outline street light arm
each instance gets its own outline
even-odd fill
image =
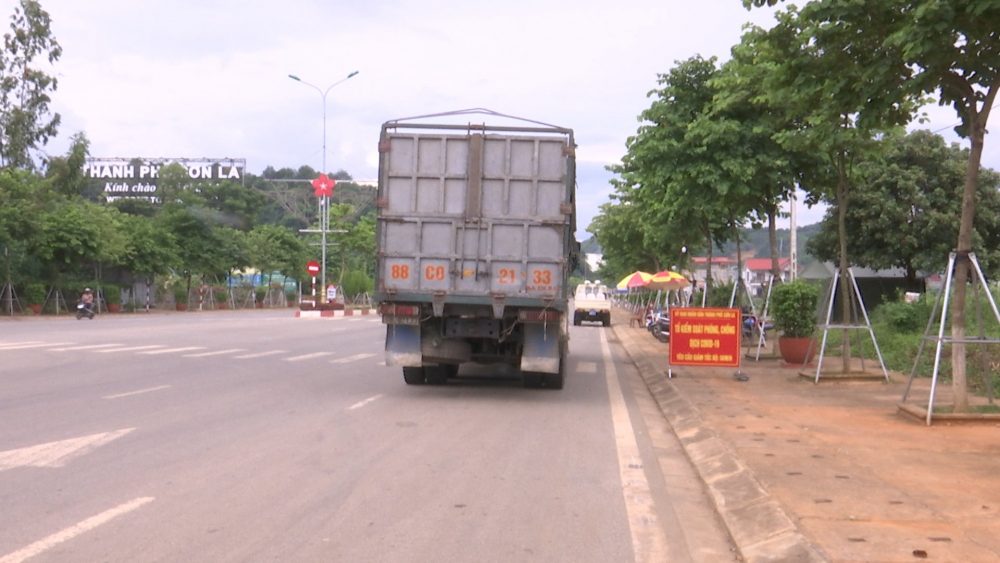
[[[359,71],[353,71],[346,77],[328,87],[326,91],[323,93],[324,99],[326,95],[331,89],[358,74],[359,74]]]
[[[310,87],[314,89],[321,94],[324,98],[325,103],[325,93],[318,87],[314,85],[303,80],[295,75],[289,74],[288,77],[294,80]]]

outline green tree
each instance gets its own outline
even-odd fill
[[[242,230],[248,230],[252,228],[264,205],[266,199],[263,193],[255,189],[249,188],[238,182],[230,181],[222,181],[217,183],[205,182],[190,186],[183,200],[189,203],[213,211],[216,223],[225,225]]]
[[[287,228],[273,225],[259,225],[247,234],[247,248],[249,264],[265,272],[281,271],[284,275],[299,278],[304,268],[306,252],[305,243]]]
[[[61,274],[79,272],[83,270],[85,265],[91,264],[99,257],[101,228],[95,218],[101,211],[93,205],[74,202],[61,202],[52,209],[41,214],[39,218],[39,231],[31,242],[31,252],[43,260],[49,268],[52,281],[58,282]]]
[[[608,168],[619,176],[611,181],[616,191],[613,198],[630,209],[617,211],[619,217],[599,226],[607,234],[597,234],[603,248],[624,243],[632,246],[635,259],[621,265],[626,274],[636,268],[657,271],[678,262],[684,248],[712,240],[724,241],[733,235],[726,218],[733,216],[731,205],[701,173],[710,165],[711,156],[688,140],[690,127],[699,116],[710,110],[715,91],[710,82],[717,70],[714,58],[706,59],[697,56],[678,63],[666,74],[659,75],[657,88],[647,94],[654,101],[638,116],[641,123],[636,134],[627,140],[627,153],[620,164]],[[609,265],[615,267],[616,258],[611,258]],[[612,207],[604,207],[602,213],[610,212]]]
[[[376,250],[375,227],[376,223],[374,215],[367,215],[352,223],[343,223],[339,225],[349,232],[333,236],[340,245],[335,248],[341,259],[340,275],[341,283],[345,273],[351,269],[359,270],[362,274],[367,275],[374,270]]]
[[[56,157],[49,160],[46,176],[52,179],[54,188],[57,193],[69,198],[79,198],[84,195],[84,191],[88,187],[89,181],[83,174],[83,167],[89,154],[89,141],[83,133],[78,133],[72,137],[69,152],[66,157]]]
[[[752,45],[741,43],[732,48],[732,57],[712,80],[717,92],[713,100],[711,112],[698,117],[688,134],[689,141],[702,147],[716,162],[703,173],[717,186],[724,197],[737,192],[752,211],[755,225],[762,223],[767,225],[772,276],[780,280],[779,253],[776,221],[782,203],[789,200],[798,184],[811,184],[822,170],[822,162],[815,153],[780,144],[777,137],[797,128],[797,123],[767,95],[762,83],[768,70],[757,64],[756,51]]]
[[[904,268],[911,285],[915,284],[918,270],[933,272],[944,270],[947,256],[957,237],[958,225],[955,220],[961,213],[961,187],[964,181],[968,152],[955,145],[948,146],[940,136],[926,131],[916,131],[905,136],[893,135],[881,141],[879,155],[859,164],[856,184],[852,193],[853,209],[846,219],[846,228],[853,235],[848,241],[848,250],[855,264],[875,269]],[[974,233],[978,248],[984,248],[981,257],[985,271],[992,275],[1000,265],[1000,250],[995,243],[1000,237],[997,226],[1000,221],[1000,176],[988,169],[980,178],[978,197],[981,216]],[[809,252],[823,260],[834,260],[838,254],[836,216],[828,210],[818,235],[809,241]]]
[[[853,82],[855,89],[872,91],[859,85],[884,83],[887,78],[896,81],[898,87],[868,98],[877,105],[903,106],[907,97],[919,94],[938,94],[940,104],[952,105],[962,122],[955,130],[971,141],[956,251],[962,257],[955,270],[955,291],[952,309],[952,368],[955,412],[968,412],[965,346],[965,308],[969,263],[963,257],[973,249],[977,186],[988,120],[1000,87],[1000,36],[995,32],[1000,26],[1000,7],[995,0],[822,0],[811,3],[816,9],[835,16],[827,19],[840,40],[828,45],[827,53],[853,59],[856,68],[863,71],[861,81]],[[743,0],[746,7],[776,4],[780,0]]]
[[[50,138],[56,135],[61,116],[49,113],[50,94],[57,89],[57,80],[41,69],[40,58],[51,64],[58,60],[62,51],[51,31],[51,18],[36,0],[20,0],[11,17],[10,31],[4,35],[4,48],[0,58],[0,165],[26,169],[35,169],[32,152],[47,143]]]
[[[750,28],[743,38],[743,44],[754,53],[764,88],[774,107],[782,108],[788,120],[797,126],[777,135],[776,139],[788,150],[807,150],[824,156],[837,181],[832,194],[823,183],[803,187],[815,197],[821,196],[834,206],[838,213],[840,285],[844,319],[852,318],[846,224],[855,167],[873,147],[873,138],[908,122],[913,114],[912,100],[897,98],[897,92],[908,71],[905,64],[874,34],[851,35],[838,24],[842,21],[868,21],[873,27],[891,16],[886,10],[850,0],[828,0],[808,4],[800,12],[794,5],[776,15],[778,22],[772,29]],[[843,371],[850,370],[850,339],[844,336],[842,353]]]
[[[176,266],[180,264],[179,252],[176,239],[173,233],[165,229],[153,219],[145,216],[122,214],[119,220],[120,231],[126,242],[126,248],[121,260],[112,265],[121,267],[135,275],[159,275],[167,272],[170,266]]]
[[[640,219],[639,208],[628,202],[605,203],[600,206],[600,213],[595,216],[587,230],[596,237],[602,248],[603,262],[598,272],[600,279],[605,280],[611,285],[637,269],[652,269],[649,256],[643,246],[642,232],[636,227]],[[618,195],[611,195],[612,199],[617,199]]]

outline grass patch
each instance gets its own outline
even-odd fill
[[[873,330],[887,368],[908,376],[913,368],[933,304],[934,294],[924,295],[917,303],[888,302],[881,305],[871,314]],[[994,396],[1000,395],[1000,345],[994,344],[966,344],[967,379],[970,393],[980,396],[986,396],[988,376],[991,382]],[[867,330],[845,330],[831,329],[828,334],[826,356],[838,357],[842,355],[843,336],[846,331],[851,340],[851,355],[877,361],[877,356]],[[916,372],[917,377],[930,377],[933,372],[935,345],[934,341],[926,341]],[[939,382],[943,383],[951,381],[951,345],[945,344],[942,348],[939,376]],[[983,330],[988,338],[998,338],[1000,332],[988,304],[983,302]],[[967,335],[978,335],[980,331],[975,318],[975,304],[970,290],[967,305]],[[938,329],[936,322],[932,331],[935,337]],[[945,333],[950,335],[951,330],[949,325]],[[822,334],[818,334],[818,341],[822,338]]]
[[[968,414],[1000,414],[1000,406],[996,405],[973,405],[969,407]],[[941,406],[933,408],[933,413],[938,414],[953,414],[953,406]]]

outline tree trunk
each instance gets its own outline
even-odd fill
[[[838,156],[838,174],[839,178],[837,187],[838,227],[840,250],[840,258],[839,262],[840,278],[839,284],[842,310],[842,322],[846,325],[851,324],[851,302],[852,293],[850,285],[849,266],[847,251],[846,219],[848,206],[849,187],[846,168],[846,155],[842,151]],[[850,338],[850,333],[848,329],[843,329],[842,346],[842,372],[847,374],[850,370],[851,353]]]
[[[963,196],[962,209],[954,277],[954,295],[952,307],[952,335],[955,340],[965,339],[965,306],[970,263],[968,259],[968,252],[972,251],[972,236],[974,223],[977,186],[981,159],[984,147],[985,128],[989,113],[988,105],[980,115],[972,109],[970,135],[972,145],[969,158]],[[954,405],[954,413],[968,412],[969,407],[965,347],[964,343],[956,342],[952,345],[952,370]]]
[[[749,298],[748,286],[744,283],[744,276],[741,245],[741,238],[740,233],[735,221],[732,221],[733,229],[735,237],[737,252],[737,277],[735,284],[732,303],[729,305],[732,307],[741,308],[739,300],[741,288],[746,294]]]

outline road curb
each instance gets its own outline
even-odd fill
[[[371,315],[377,314],[375,309],[356,309],[354,310],[335,310],[313,311],[296,311],[296,318],[336,318],[348,316]]]
[[[730,450],[711,427],[705,423],[699,412],[673,384],[662,369],[640,348],[635,339],[619,322],[612,325],[623,347],[637,368],[665,418],[711,495],[718,513],[724,522],[744,561],[755,563],[774,562],[819,562],[830,561],[817,548],[810,544],[780,504],[773,498],[743,461]]]

